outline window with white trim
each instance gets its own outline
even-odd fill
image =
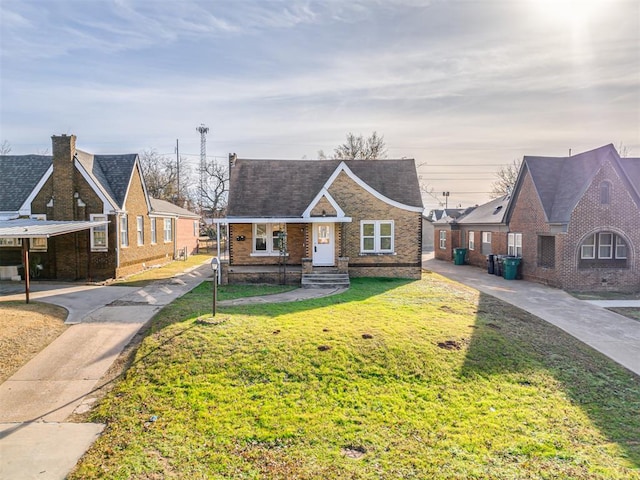
[[[281,249],[283,240],[286,233],[286,227],[278,223],[257,223],[253,225],[253,254],[258,255],[279,255]]]
[[[143,216],[137,216],[136,218],[137,236],[137,245],[140,246],[144,245],[144,220]]]
[[[482,252],[484,255],[488,255],[492,253],[492,241],[491,232],[482,232]]]
[[[469,250],[475,250],[475,232],[471,231],[472,232],[468,232],[468,246]]]
[[[595,267],[613,268],[618,267],[627,267],[627,243],[621,236],[611,232],[600,232],[589,235],[585,238],[580,246],[580,267],[584,268]]]
[[[157,226],[156,218],[150,218],[151,239],[151,244],[156,244],[157,242],[157,230],[156,226]]]
[[[387,220],[363,220],[361,223],[361,253],[393,253],[394,249],[394,222]]]
[[[30,238],[30,251],[47,251],[48,246],[48,242],[47,238]],[[29,216],[31,219],[40,220],[46,220],[46,214],[34,214]]]
[[[172,234],[172,222],[171,218],[165,218],[164,221],[164,242],[166,243],[171,242],[173,237]]]
[[[439,233],[439,248],[442,249],[446,249],[446,241],[447,237],[446,232],[445,230],[440,230]]]
[[[120,223],[120,235],[121,237],[120,242],[122,247],[126,247],[129,245],[128,232],[128,218],[126,214],[122,215]]]
[[[95,252],[108,250],[108,224],[101,225],[91,228],[90,233],[90,237],[91,251]],[[108,219],[107,215],[90,214],[90,221],[107,221]]]
[[[194,237],[198,237],[199,235],[199,226],[198,221],[193,221],[193,235]]]
[[[513,256],[522,257],[522,233],[508,233],[508,247],[507,252],[509,256]]]
[[[21,247],[22,245],[22,239],[20,238],[0,238],[0,247]]]

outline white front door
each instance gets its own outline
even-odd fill
[[[314,223],[313,226],[313,266],[333,266],[334,264],[335,249],[334,242],[334,223]]]

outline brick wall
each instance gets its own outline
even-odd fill
[[[197,253],[198,247],[199,227],[199,223],[197,219],[187,218],[177,218],[176,247],[178,251],[186,247],[188,255]],[[195,236],[194,233],[194,221],[195,223]]]
[[[351,276],[370,276],[420,278],[421,274],[421,228],[422,216],[420,212],[410,212],[383,202],[359,186],[342,171],[330,187],[329,192],[348,217],[352,217],[352,223],[344,224],[341,232],[342,240],[336,243],[345,248],[339,254],[349,258],[349,272]],[[360,220],[394,220],[394,254],[361,254],[360,249]]]
[[[246,266],[253,265],[277,265],[280,260],[279,255],[267,256],[252,256],[253,248],[253,224],[230,224],[229,228],[230,248],[230,265],[242,265]],[[292,265],[301,265],[303,259],[307,254],[307,234],[308,228],[307,224],[291,223],[286,225],[288,254],[287,264]],[[243,236],[244,240],[237,239]]]
[[[447,224],[439,224],[434,226],[434,257],[437,259],[447,261],[453,261],[453,249],[461,247],[461,235],[457,225]],[[444,249],[440,248],[440,232],[442,231],[446,232],[446,248]]]
[[[128,246],[122,247],[118,238],[118,244],[120,255],[120,264],[115,273],[117,277],[129,275],[150,266],[166,263],[174,258],[174,241],[164,242],[164,218],[158,217],[156,221],[157,237],[157,244],[151,244],[151,223],[148,213],[147,204],[139,171],[136,167],[133,173],[127,197],[125,201],[124,209],[127,213],[128,235]],[[137,235],[137,216],[143,216],[143,244],[138,246]],[[172,218],[172,235],[176,235],[176,220]]]

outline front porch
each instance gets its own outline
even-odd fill
[[[221,282],[232,284],[255,283],[293,285],[300,285],[305,288],[325,288],[348,287],[350,283],[348,272],[348,259],[340,258],[336,267],[313,267],[310,259],[303,259],[303,265],[248,265],[236,266],[224,261],[222,263]]]

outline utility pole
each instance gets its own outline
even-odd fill
[[[179,147],[179,142],[177,138],[176,141],[176,166],[177,172],[176,176],[177,186],[177,197],[176,202],[182,207],[180,199],[180,168]]]
[[[446,191],[445,193],[444,191],[442,195],[445,197],[445,211],[448,207],[448,199],[450,195],[450,192]]]
[[[195,129],[200,133],[201,137],[200,165],[200,175],[199,179],[200,183],[200,188],[199,203],[200,215],[204,217],[203,207],[204,203],[205,183],[206,161],[206,135],[210,129],[203,124]]]

